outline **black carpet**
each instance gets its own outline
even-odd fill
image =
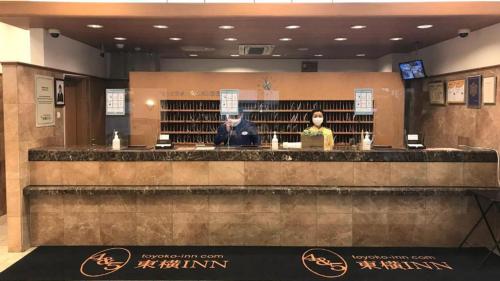
[[[492,256],[481,267],[481,262],[487,253],[487,249],[479,248],[453,249],[449,248],[355,248],[283,247],[197,247],[153,246],[136,247],[126,246],[56,246],[52,247],[44,246],[36,249],[0,274],[0,280],[184,280],[308,280],[403,281],[500,281],[500,257]]]

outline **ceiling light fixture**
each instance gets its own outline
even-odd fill
[[[389,39],[392,41],[400,41],[404,39],[401,37],[394,37]]]
[[[174,41],[178,41],[182,40],[182,38],[176,37],[170,37],[169,40]]]
[[[114,40],[120,41],[124,41],[128,39],[124,37],[114,37]]]
[[[198,57],[198,54],[189,54],[190,57]]]
[[[165,25],[153,25],[154,28],[159,29],[166,29],[169,27]]]
[[[135,47],[134,50],[137,51],[141,51],[141,47]]]
[[[359,53],[361,54],[356,54],[357,57],[364,57],[367,55],[363,53]]]
[[[349,28],[353,29],[364,29],[368,26],[364,25],[354,25]]]
[[[313,56],[318,57],[323,57],[323,54],[316,54]]]
[[[298,25],[297,25],[289,25],[284,28],[289,29],[298,29],[302,27]]]
[[[232,54],[229,56],[234,57],[239,57],[239,54]]]
[[[417,28],[420,29],[426,29],[431,28],[434,26],[430,24],[425,24],[423,25],[418,25]]]
[[[122,43],[116,43],[116,47],[119,49],[123,49],[125,45]]]
[[[308,51],[309,49],[310,48],[303,47],[301,48],[296,49],[299,51]]]
[[[234,26],[228,25],[222,25],[217,28],[221,29],[228,30],[236,28]]]
[[[228,41],[237,41],[237,38],[226,38],[223,40]]]
[[[348,39],[344,37],[338,37],[333,39],[336,41],[345,41]]]
[[[278,40],[283,41],[290,41],[293,39],[289,38],[281,38]]]
[[[281,57],[281,55],[279,54],[274,54],[271,56],[276,57]]]
[[[87,26],[88,28],[99,29],[103,28],[103,26],[98,24],[88,24]]]

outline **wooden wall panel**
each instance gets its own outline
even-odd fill
[[[263,85],[266,81],[270,82],[271,88],[278,96],[280,100],[354,100],[354,88],[373,88],[376,110],[374,127],[376,143],[402,147],[403,143],[404,99],[404,86],[398,73],[384,73],[380,72],[360,73],[351,72],[347,73],[334,72],[326,73],[222,73],[212,72],[208,73],[184,72],[130,72],[131,133],[131,143],[153,145],[157,138],[160,114],[159,101],[163,99],[186,100],[218,100],[218,90],[226,88],[240,89],[243,99],[253,96],[263,100],[265,93]],[[155,106],[150,110],[145,104],[148,99],[155,100]]]

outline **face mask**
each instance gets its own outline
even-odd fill
[[[233,127],[236,127],[241,122],[241,118],[236,118],[238,119],[229,119],[230,122]]]
[[[323,122],[323,118],[321,117],[316,117],[314,118],[313,119],[313,124],[319,127]]]

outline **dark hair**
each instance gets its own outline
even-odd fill
[[[313,109],[310,114],[309,121],[310,126],[314,126],[313,119],[313,117],[314,113],[319,112],[321,112],[323,116],[323,121],[321,125],[322,126],[324,126],[326,123],[326,119],[324,111],[320,109]]]

